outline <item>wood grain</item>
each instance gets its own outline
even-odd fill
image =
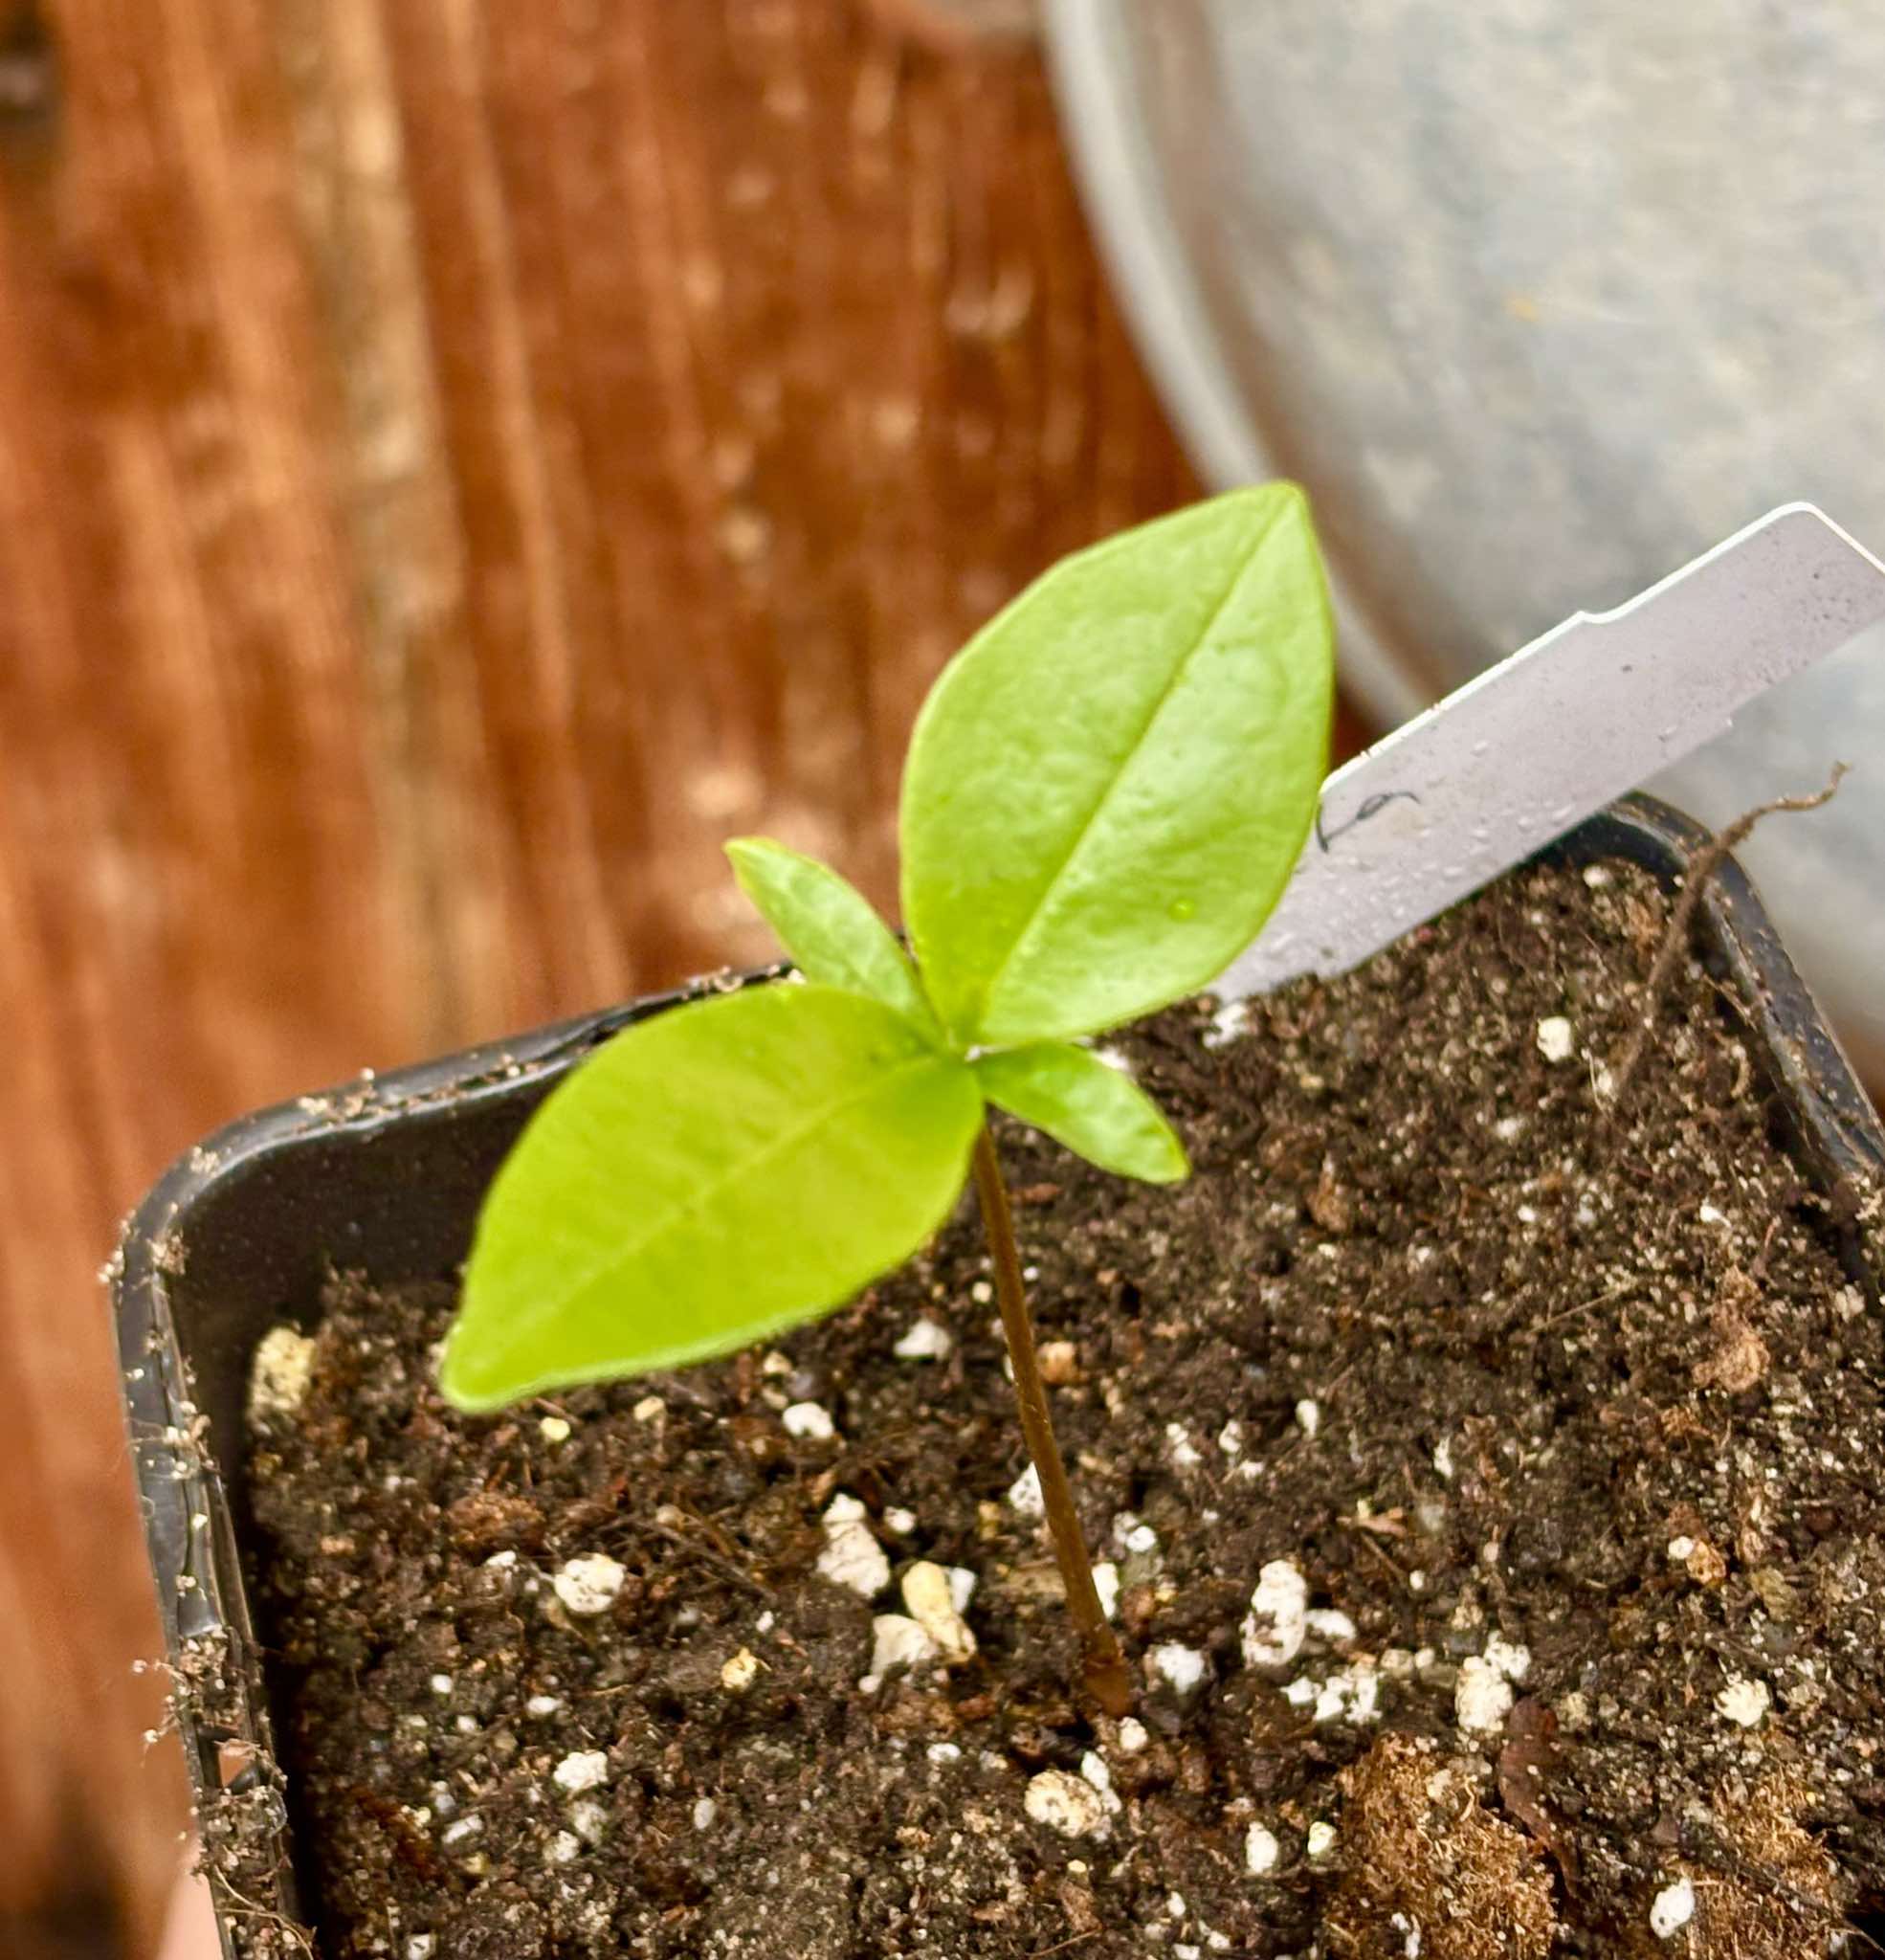
[[[115,1219],[172,1152],[256,1102],[607,1000],[765,948],[721,869],[720,837],[755,828],[825,852],[887,899],[897,767],[914,705],[947,651],[1023,580],[1064,550],[1192,493],[1106,297],[1071,192],[1036,54],[1019,39],[933,47],[844,0],[56,0],[0,11],[0,985],[11,1063],[0,1078],[0,1399],[11,1427],[0,1472],[0,1947],[49,1953],[55,1902],[82,1888],[116,1913],[124,1951],[145,1951],[180,1819],[174,1768],[142,1743],[156,1704],[131,1662],[154,1650],[103,1319],[92,1280]]]

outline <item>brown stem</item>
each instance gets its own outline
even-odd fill
[[[1084,1683],[1105,1712],[1119,1720],[1133,1707],[1130,1677],[1121,1650],[1101,1608],[1069,1481],[1053,1428],[1030,1316],[1009,1199],[991,1129],[985,1125],[974,1147],[974,1173],[985,1230],[992,1254],[1002,1321],[1012,1364],[1020,1415],[1026,1442],[1039,1478],[1044,1506],[1069,1608],[1082,1643]]]
[[[1779,796],[1746,812],[1711,838],[1685,868],[1682,890],[1670,914],[1666,929],[1642,992],[1642,1002],[1636,1024],[1612,1075],[1609,1092],[1609,1120],[1617,1121],[1655,1029],[1665,992],[1677,959],[1689,945],[1692,924],[1707,885],[1730,855],[1743,843],[1764,818],[1777,813],[1807,813],[1818,810],[1832,799],[1849,768],[1845,762],[1835,762],[1825,788],[1811,794]]]

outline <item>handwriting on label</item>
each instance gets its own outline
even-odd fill
[[[1315,834],[1320,850],[1326,855],[1335,841],[1349,831],[1371,820],[1395,802],[1405,800],[1418,805],[1421,799],[1414,791],[1402,790],[1372,792],[1363,800],[1353,816],[1332,827],[1326,822],[1326,813],[1319,806],[1315,823]]]

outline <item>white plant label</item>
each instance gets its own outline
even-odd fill
[[[1303,973],[1341,973],[1510,869],[1608,803],[1727,730],[1737,710],[1841,648],[1885,616],[1885,567],[1813,505],[1784,505],[1611,612],[1575,614],[1332,773],[1324,786],[1316,825],[1292,880],[1262,934],[1225,972],[1214,991],[1232,1000],[1269,990]]]

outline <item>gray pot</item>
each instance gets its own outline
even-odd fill
[[[114,1304],[132,1455],[169,1660],[192,1688],[177,1722],[205,1837],[238,1827],[269,1850],[275,1870],[262,1897],[216,1902],[225,1954],[233,1955],[232,1919],[260,1913],[318,1922],[319,1902],[298,1839],[295,1791],[275,1756],[269,1645],[247,1591],[256,1551],[245,1476],[243,1413],[251,1357],[263,1333],[285,1319],[308,1326],[319,1317],[322,1281],[332,1267],[358,1268],[382,1284],[449,1273],[466,1254],[477,1209],[492,1174],[529,1114],[567,1070],[620,1027],[725,983],[720,980],[252,1115],[190,1150],[152,1190],[127,1226],[114,1278]],[[1885,1178],[1885,1135],[1738,867],[1726,865],[1698,908],[1699,950],[1750,1013],[1749,1040],[1807,1183],[1835,1202],[1848,1182]],[[1627,857],[1672,883],[1703,837],[1684,817],[1634,796],[1580,827],[1547,854],[1575,862]],[[1851,1265],[1875,1307],[1878,1279],[1865,1273],[1854,1239]]]
[[[1218,486],[1289,473],[1316,496],[1338,586],[1344,683],[1386,727],[1576,611],[1614,606],[1778,503],[1812,500],[1874,548],[1885,545],[1885,390],[1878,386],[1885,322],[1885,12],[1837,0],[1724,0],[1711,7],[1644,8],[1633,0],[1379,0],[1363,10],[1301,0],[1047,0],[1057,84],[1091,212],[1149,365],[1200,468]],[[1867,1074],[1885,1082],[1885,907],[1878,904],[1885,768],[1861,769],[1812,823],[1767,826],[1746,852],[1795,952]],[[1736,731],[1652,786],[1715,825],[1774,793],[1816,789],[1836,754],[1857,766],[1885,754],[1885,646],[1874,639],[1749,712]]]

